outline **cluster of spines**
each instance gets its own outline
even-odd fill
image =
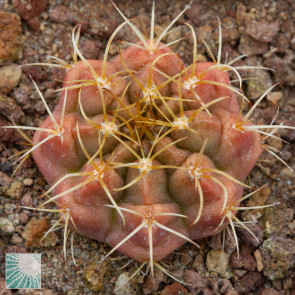
[[[161,40],[168,34],[171,28],[189,6],[184,9],[155,40],[154,35],[155,3],[153,3],[151,22],[151,33],[148,41],[143,35],[123,14],[114,3],[114,6],[124,19],[123,23],[115,30],[106,47],[101,74],[97,73],[83,56],[78,47],[80,35],[80,25],[75,27],[72,34],[73,54],[73,65],[51,55],[46,63],[37,63],[32,65],[50,66],[67,69],[75,68],[79,58],[93,75],[93,80],[77,80],[75,85],[57,90],[65,92],[61,116],[58,122],[51,112],[42,94],[33,80],[33,83],[48,112],[54,127],[53,129],[44,129],[37,127],[18,126],[14,125],[4,127],[17,129],[27,142],[30,147],[33,142],[22,130],[36,130],[48,133],[48,137],[36,145],[26,149],[18,159],[20,162],[16,169],[26,160],[31,152],[55,137],[59,137],[63,144],[63,122],[65,114],[67,91],[73,89],[79,89],[79,97],[78,101],[82,116],[86,122],[98,129],[99,148],[96,153],[91,156],[87,151],[82,141],[77,122],[77,135],[81,148],[87,159],[87,164],[93,166],[93,171],[67,174],[41,196],[46,196],[67,178],[88,176],[86,180],[64,192],[49,198],[36,209],[26,208],[48,212],[55,212],[60,214],[60,218],[49,230],[46,234],[54,230],[64,227],[64,253],[66,253],[66,243],[69,231],[68,226],[70,222],[75,229],[75,224],[68,207],[64,208],[57,203],[59,198],[93,181],[99,181],[112,204],[107,206],[116,209],[124,224],[125,220],[122,212],[139,215],[142,219],[142,223],[106,255],[104,259],[112,253],[144,227],[147,227],[150,253],[149,260],[143,263],[131,277],[135,275],[147,264],[153,276],[155,266],[176,280],[161,264],[153,260],[152,229],[157,227],[181,237],[197,246],[197,244],[185,236],[163,225],[156,221],[157,216],[148,210],[143,214],[118,206],[114,200],[109,189],[103,181],[104,173],[108,170],[125,167],[139,169],[140,173],[134,180],[120,188],[113,190],[124,190],[142,179],[150,169],[183,169],[188,171],[194,181],[200,197],[200,208],[193,223],[196,225],[201,216],[203,204],[203,194],[199,179],[203,177],[209,178],[217,183],[222,189],[224,193],[224,202],[221,212],[221,222],[218,228],[226,221],[230,224],[238,252],[238,240],[235,231],[235,225],[241,226],[250,231],[247,226],[236,217],[237,210],[253,209],[257,207],[239,207],[238,204],[256,192],[252,192],[241,199],[231,204],[227,204],[227,192],[225,187],[216,177],[206,174],[206,172],[220,173],[238,184],[246,186],[229,175],[216,169],[201,169],[198,165],[198,160],[193,167],[180,167],[169,165],[157,165],[153,163],[156,157],[166,149],[182,140],[175,141],[153,154],[156,144],[175,130],[182,129],[199,134],[196,130],[190,128],[189,124],[200,112],[205,111],[210,115],[209,107],[229,97],[221,97],[205,105],[195,90],[196,85],[209,84],[227,88],[237,94],[241,99],[242,105],[248,100],[242,90],[242,79],[238,71],[258,68],[249,66],[233,67],[235,62],[244,57],[243,55],[229,62],[222,64],[221,59],[221,27],[219,21],[219,44],[217,58],[215,58],[208,45],[203,41],[214,64],[196,77],[195,73],[197,61],[197,40],[194,30],[190,24],[186,24],[192,32],[193,44],[193,59],[192,64],[186,67],[183,64],[181,72],[171,77],[155,67],[159,59],[172,53],[162,54],[155,59],[150,68],[150,72],[146,86],[136,79],[134,71],[129,69],[121,55],[121,60],[125,69],[116,73],[109,77],[106,76],[106,65],[111,44],[116,35],[125,25],[129,26],[138,37],[143,45],[128,43],[128,45],[137,47],[153,54],[158,50],[180,41],[179,39],[165,45],[160,45]],[[240,132],[258,132],[263,135],[262,142],[263,148],[290,168],[277,154],[277,150],[265,143],[266,137],[275,137],[274,132],[281,128],[295,128],[289,126],[273,125],[274,120],[268,125],[248,126],[249,117],[264,97],[273,89],[274,85],[265,92],[250,109],[242,119],[243,106],[232,127]],[[81,88],[95,85],[101,95],[104,119],[104,123],[98,124],[94,122],[85,114],[81,101]],[[134,155],[136,162],[128,163],[120,163],[109,160],[105,163],[102,153],[103,146],[110,135],[122,144]],[[142,97],[138,97],[136,102],[127,106],[121,101],[130,86],[129,81],[120,99],[112,93],[112,79],[117,76],[124,80],[130,77],[141,89]],[[224,71],[232,71],[236,74],[240,89],[211,80],[202,80],[203,76],[214,68]],[[181,88],[190,90],[194,97],[201,105],[190,117],[185,117],[183,104],[186,100],[181,97]],[[170,82],[178,83],[178,98],[163,97],[159,90]],[[116,110],[109,112],[106,107],[104,96],[105,91],[110,92],[118,103]],[[167,80],[160,85],[156,86],[153,80],[153,70],[164,76]],[[175,114],[166,102],[170,100],[177,100],[179,105],[179,114]],[[146,136],[152,143],[149,153],[145,154],[142,147],[142,141]],[[167,110],[171,119],[166,116],[157,105],[156,100],[160,100]],[[47,209],[43,207],[50,202],[55,202],[60,209]],[[186,218],[187,216],[168,212],[162,214]],[[126,119],[119,113],[127,110],[131,118]],[[207,142],[204,138],[204,143],[200,151],[199,156],[203,154]],[[123,126],[127,127],[129,134],[121,131]],[[93,160],[97,157],[101,160],[98,166]],[[155,116],[156,111],[165,119],[159,119]],[[111,121],[107,117],[110,112],[113,117]],[[157,126],[161,127],[159,132],[155,131]],[[130,146],[126,141],[132,142]]]

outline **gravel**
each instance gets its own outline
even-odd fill
[[[252,172],[248,180],[250,185],[257,188],[267,183],[269,187],[244,205],[250,206],[281,202],[278,206],[239,213],[240,220],[257,222],[247,226],[258,236],[258,241],[244,229],[237,229],[240,247],[240,259],[237,260],[236,247],[230,234],[225,235],[225,250],[221,255],[222,235],[199,242],[200,250],[188,243],[164,259],[169,271],[179,279],[192,284],[183,286],[166,275],[159,281],[153,281],[151,277],[140,273],[114,293],[114,289],[122,284],[140,265],[134,261],[122,269],[130,260],[116,251],[106,263],[100,294],[180,294],[224,294],[228,295],[243,294],[259,294],[263,295],[294,294],[295,290],[294,248],[295,232],[294,208],[295,204],[294,175],[283,164],[264,152],[262,160]],[[52,110],[60,98],[53,90],[61,87],[65,71],[43,67],[17,67],[22,64],[44,61],[48,54],[71,61],[71,32],[74,25],[83,21],[81,37],[82,50],[90,58],[102,58],[108,38],[122,21],[110,1],[80,0],[67,1],[55,0],[12,0],[0,1],[0,73],[0,127],[7,125],[12,117],[15,122],[31,126],[38,126],[47,116],[32,85],[29,75],[37,82]],[[257,78],[247,82],[246,95],[253,99],[266,89],[270,83],[281,82],[274,90],[258,107],[254,114],[255,122],[269,124],[279,106],[278,124],[294,125],[295,119],[295,40],[295,4],[293,0],[235,1],[202,0],[192,4],[192,8],[176,23],[189,22],[194,26],[198,35],[198,54],[203,59],[209,59],[201,38],[206,40],[216,55],[218,47],[218,26],[216,15],[220,18],[224,34],[223,57],[234,58],[241,54],[251,56],[236,64],[253,63],[274,69],[271,73],[264,70],[242,73],[243,78]],[[67,262],[63,256],[63,230],[55,231],[44,244],[38,244],[40,237],[59,217],[53,213],[43,213],[24,209],[19,206],[37,207],[42,201],[38,197],[49,188],[32,160],[28,159],[10,180],[13,170],[11,156],[23,149],[25,141],[16,131],[0,129],[0,294],[41,294],[33,291],[3,291],[5,253],[42,253],[42,294],[93,294],[85,282],[85,269],[102,258],[110,250],[108,246],[75,234],[73,248],[76,266],[71,256],[69,240],[67,246]],[[116,2],[127,17],[141,16],[141,28],[147,31],[151,6],[150,1],[137,1],[125,0]],[[156,31],[170,22],[184,7],[183,1],[164,0],[156,2]],[[279,136],[290,144],[282,143],[283,158],[295,169],[295,131],[284,130],[279,132]],[[169,38],[186,35],[188,36],[173,48],[185,62],[192,60],[191,39],[185,28],[173,32]],[[123,39],[133,43],[137,38],[126,28],[115,39],[110,51],[114,56]],[[18,72],[1,91],[1,81],[7,74],[7,67]]]

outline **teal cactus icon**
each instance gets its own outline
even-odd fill
[[[11,253],[6,255],[6,289],[41,289],[41,254],[33,253]]]

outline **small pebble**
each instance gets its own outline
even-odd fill
[[[21,205],[24,206],[28,207],[32,206],[33,203],[31,195],[28,193],[27,193],[23,195],[20,201]]]
[[[260,206],[265,204],[271,192],[269,187],[270,186],[266,185],[265,186],[255,193],[249,199],[247,203],[247,206],[251,207],[252,206]]]
[[[268,144],[275,148],[275,149],[280,150],[282,149],[282,142],[281,140],[277,138],[269,137],[270,138],[266,138],[268,139],[266,140]],[[280,135],[278,134],[275,135],[278,137],[280,137]]]
[[[191,256],[187,255],[183,255],[181,258],[181,264],[184,266],[188,265],[189,263],[193,261],[193,258]]]
[[[49,17],[52,22],[59,23],[64,23],[68,21],[70,16],[70,12],[69,8],[63,5],[58,5],[53,8],[49,15]]]
[[[44,115],[46,112],[46,108],[43,103],[42,101],[38,101],[38,102],[34,104],[34,107],[35,111],[42,115]]]
[[[207,286],[208,282],[206,278],[205,278],[195,271],[191,270],[185,270],[183,277],[184,282],[186,283],[188,288],[190,292],[194,292],[196,288],[197,289],[200,288],[204,288]]]
[[[13,234],[10,241],[12,243],[10,244],[18,245],[22,243],[23,242],[22,238],[17,235],[18,234]]]
[[[23,188],[23,184],[20,182],[17,181],[12,183],[11,184],[9,188],[6,192],[5,194],[10,197],[17,199],[20,199],[22,195]]]
[[[51,88],[50,88],[46,90],[44,94],[45,99],[49,99],[54,98],[55,94],[55,90]]]
[[[262,285],[263,281],[263,277],[262,277],[261,273],[257,272],[248,272],[248,273],[234,283],[234,288],[238,293],[239,294],[243,295],[244,294],[248,294],[251,292],[250,291],[254,290]],[[257,294],[256,291],[255,293],[251,293],[253,294]]]
[[[128,280],[130,276],[128,272],[123,272],[118,278],[115,285],[115,289],[114,291],[115,295],[128,295],[133,294],[133,288],[132,290],[130,279],[128,282]]]
[[[290,160],[292,157],[293,156],[291,152],[287,150],[283,150],[281,151],[282,153],[282,159],[286,161]]]
[[[34,181],[33,183],[33,179],[29,178],[25,178],[23,182],[23,183],[25,186],[29,186],[33,185]]]
[[[209,270],[217,273],[224,277],[229,279],[232,275],[229,266],[229,254],[224,251],[218,250],[212,250],[208,252],[206,260],[206,265],[208,269]]]
[[[20,223],[24,224],[28,223],[29,219],[29,215],[27,213],[23,212],[19,214],[19,219]]]
[[[16,64],[9,64],[11,65],[4,66],[0,68],[0,92],[4,93],[2,94],[7,94],[17,86],[20,80],[22,72],[21,68]]]
[[[295,177],[294,173],[295,172],[290,169],[291,168],[286,167],[281,170],[282,175],[286,176],[287,177],[293,178]]]
[[[200,24],[200,20],[201,6],[195,3],[193,3],[189,6],[191,7],[187,10],[185,12],[186,17],[191,20],[194,24],[194,25],[198,26]]]
[[[79,48],[81,52],[86,59],[97,59],[99,58],[100,48],[99,43],[95,41],[91,40],[87,40],[83,42],[82,41],[80,45],[79,43]]]
[[[150,275],[146,277],[142,285],[141,285],[143,293],[146,294],[150,294],[158,290],[159,286],[161,282],[166,281],[166,275],[161,271],[157,269],[155,269],[154,277],[153,277]]]
[[[0,233],[2,233],[4,235],[9,235],[15,232],[15,230],[14,226],[12,222],[6,218],[4,218],[0,217]]]
[[[250,223],[246,225],[247,229],[242,227],[237,228],[236,230],[239,237],[239,238],[243,244],[248,245],[255,247],[258,247],[263,241],[264,228],[258,223]],[[247,217],[252,219],[253,215],[245,215]],[[243,218],[245,216],[243,215],[242,215]],[[258,215],[253,216],[255,217]]]
[[[255,72],[249,74],[251,78],[255,78],[257,79],[253,79],[246,81],[247,85],[247,93],[249,98],[251,99],[255,99],[261,96],[266,90],[267,89],[272,86],[273,83],[270,75],[267,71],[263,70],[255,70]]]
[[[242,248],[239,254],[236,252],[231,255],[230,260],[230,267],[233,269],[244,269],[250,271],[254,271],[256,268],[256,261],[254,257],[250,254],[251,251],[249,247],[242,246]]]
[[[1,172],[0,173],[0,185],[3,186],[7,186],[9,185],[11,181],[10,177],[8,177],[5,173]]]
[[[19,86],[21,87],[16,88],[13,93],[16,100],[18,104],[20,104],[22,106],[26,105],[28,103],[29,99],[28,95],[28,91],[25,87]]]
[[[188,290],[183,287],[179,282],[175,282],[172,284],[167,286],[161,291],[161,295],[177,295],[182,294],[184,295],[189,294]]]
[[[276,92],[272,92],[267,95],[267,100],[271,102],[272,102],[273,105],[276,106],[283,96],[283,92],[279,91],[274,91]]]
[[[263,266],[261,253],[259,249],[258,249],[254,252],[254,256],[256,260],[257,266],[257,271],[261,272],[263,270]]]
[[[207,271],[203,258],[201,254],[198,254],[195,258],[192,266],[199,272],[203,272],[203,273]]]

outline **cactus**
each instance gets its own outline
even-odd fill
[[[275,137],[274,132],[280,128],[295,128],[281,125],[256,125],[250,121],[250,116],[263,98],[272,90],[273,86],[262,95],[246,114],[242,114],[243,106],[250,102],[242,90],[242,80],[238,70],[256,67],[233,67],[238,58],[228,63],[221,63],[221,27],[219,27],[219,47],[216,59],[206,43],[205,44],[213,62],[198,62],[197,57],[197,39],[193,28],[186,23],[193,39],[193,61],[188,67],[168,46],[177,41],[163,44],[163,38],[188,7],[184,9],[158,37],[154,39],[154,3],[153,5],[150,35],[148,39],[117,9],[125,21],[114,31],[108,42],[103,60],[86,60],[79,49],[80,24],[73,29],[72,40],[74,52],[72,65],[52,56],[48,62],[39,64],[67,69],[60,100],[54,111],[50,111],[37,85],[33,82],[49,114],[40,127],[8,126],[6,128],[16,128],[25,136],[22,130],[31,129],[36,130],[33,141],[25,137],[32,147],[25,150],[19,159],[22,163],[31,153],[43,175],[51,187],[42,197],[52,194],[38,210],[58,212],[60,217],[50,230],[54,230],[64,222],[64,253],[68,234],[68,225],[75,232],[110,245],[112,249],[104,258],[118,250],[142,264],[135,274],[147,263],[153,275],[154,266],[172,276],[160,263],[161,259],[188,241],[198,247],[195,240],[218,234],[229,224],[232,228],[237,246],[238,242],[235,232],[235,223],[248,229],[236,216],[238,210],[250,208],[239,207],[240,202],[254,193],[243,196],[244,187],[251,188],[243,183],[265,149],[282,162],[273,148],[264,143],[267,137]],[[125,26],[129,26],[139,38],[138,42],[119,52],[116,57],[108,62],[108,53],[114,37]],[[232,87],[229,72],[237,76],[239,88]],[[58,209],[45,209],[46,204],[55,202]]]

